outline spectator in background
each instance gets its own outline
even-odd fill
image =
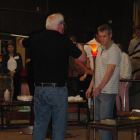
[[[73,71],[75,71],[77,74],[76,76],[84,74],[85,70],[83,67],[82,68],[80,64],[81,62],[80,62],[72,57],[69,58],[69,61],[71,65],[72,62],[73,68],[72,67]],[[76,42],[76,37],[75,36],[69,36],[70,40],[72,40],[72,42]],[[86,64],[86,62],[84,64]],[[74,69],[73,68],[74,68]]]
[[[85,52],[86,50],[87,56],[87,60],[88,64],[87,62],[86,65],[88,68],[87,72],[86,70],[84,74],[84,75],[80,77],[80,81],[84,81],[87,76],[91,78],[91,75],[95,74],[94,73],[94,63],[92,53],[92,49],[89,45],[85,45],[84,48]],[[96,29],[96,33],[94,38],[88,42],[86,43],[96,43],[98,47],[101,45],[100,42],[99,37]],[[91,107],[92,103],[91,102],[91,98],[88,99],[89,109]],[[87,83],[86,89],[87,89],[90,83],[90,81],[87,82],[89,83],[85,82]]]
[[[125,111],[129,111],[129,83],[127,82],[119,82],[119,94],[117,94],[116,100],[116,104],[117,110],[124,110],[124,90],[125,92]],[[128,55],[128,53],[127,55],[124,51],[123,53],[123,49],[121,45],[119,44],[117,44],[120,49],[121,49],[122,55],[120,70],[120,80],[130,79],[131,77],[132,70],[131,65],[130,59]],[[126,87],[126,92],[125,89],[125,85]],[[120,100],[121,98],[121,102]],[[122,102],[122,106],[121,104]]]
[[[78,80],[73,83],[77,82],[76,83],[74,87],[73,88],[74,90],[75,88],[77,92],[76,96],[77,94],[79,95],[85,99],[86,99],[85,96],[85,90],[88,88],[89,84],[89,80],[88,81],[80,80],[81,76],[82,76],[85,78],[87,77],[87,74],[89,79],[92,74],[93,74],[93,70],[90,69],[90,62],[88,58],[85,63],[83,63],[77,60],[72,57],[70,57],[70,65],[72,62],[72,64],[74,68],[74,70],[77,74]],[[70,39],[74,42],[76,42],[76,40],[75,36],[69,36]],[[85,72],[86,74],[86,76],[83,76],[84,75]],[[69,89],[71,90],[70,87]]]
[[[87,69],[88,67],[87,72],[86,70],[84,74],[81,78],[80,76],[80,81],[83,81],[86,77],[89,73],[90,74],[93,75],[94,65],[92,53],[91,54],[92,49],[89,45],[85,45],[84,48],[85,52],[86,50],[87,56],[87,61],[88,61],[90,62],[86,63]],[[95,37],[96,38],[94,38],[88,42],[86,43],[96,43],[99,48],[100,44],[101,46],[98,34],[96,32]]]
[[[20,76],[20,71],[22,67],[22,58],[20,54],[15,52],[14,46],[13,42],[8,42],[8,46],[7,44],[8,50],[7,48],[8,52],[3,55],[2,60],[2,64],[3,72],[6,73],[13,74],[14,76],[13,82],[14,86],[14,89],[13,100],[16,100],[17,99],[17,95],[21,93],[21,81],[19,77],[17,76]],[[18,87],[17,85],[18,83]]]
[[[0,73],[3,73],[2,64],[2,56],[0,54]]]
[[[129,47],[128,50],[129,55],[139,50],[140,50],[140,26],[136,26],[135,29],[136,37],[130,41]],[[140,68],[140,52],[137,52],[137,53],[133,55],[130,57],[132,68],[132,72]],[[140,76],[140,71],[136,72],[136,73],[132,75],[132,78],[135,79],[139,74]]]

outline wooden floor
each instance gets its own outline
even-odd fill
[[[11,129],[7,130],[3,131],[5,132],[0,132],[0,140],[32,140],[32,135],[28,135],[22,134],[21,129]],[[86,130],[85,126],[68,126],[66,132],[66,136],[65,140],[86,140]],[[133,132],[131,131],[119,131],[118,138],[118,140],[132,140]],[[98,131],[96,131],[96,140],[100,140]],[[90,140],[93,140],[93,132],[91,129],[91,136]],[[48,134],[46,140],[50,140],[50,139]]]

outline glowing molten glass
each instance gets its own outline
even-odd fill
[[[92,51],[92,55],[95,56],[97,55],[97,50],[96,52]]]
[[[92,54],[95,58],[96,57],[97,53],[96,49],[97,51],[97,44],[95,43],[90,43],[89,45],[92,49]]]

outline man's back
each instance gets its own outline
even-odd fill
[[[27,42],[26,40],[23,41],[23,45],[28,46],[31,48],[32,52],[33,67],[34,75],[35,82],[39,82],[56,83],[66,83],[68,74],[68,67],[69,59],[69,55],[71,55],[76,58],[80,56],[81,52],[78,48],[74,46],[74,45],[68,38],[56,31],[50,30],[46,30],[42,32],[30,37]]]

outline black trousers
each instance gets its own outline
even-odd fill
[[[21,79],[19,74],[15,75],[13,79],[14,91],[13,96],[13,100],[17,100],[17,96],[20,95],[21,95]]]

